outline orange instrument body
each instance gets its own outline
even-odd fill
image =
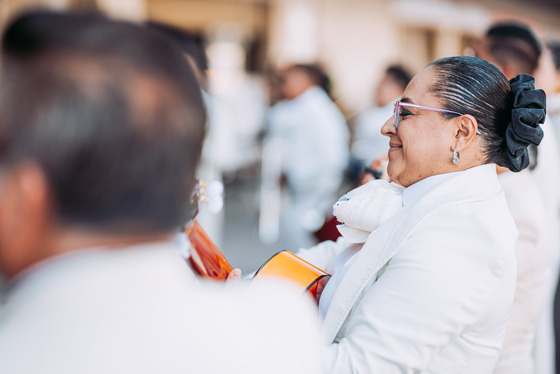
[[[225,281],[230,273],[233,269],[223,254],[209,237],[196,220],[192,220],[190,225],[184,230],[191,244],[191,253],[189,261],[193,269],[203,278],[221,281]]]
[[[291,280],[301,287],[304,291],[315,298],[319,282],[322,278],[329,277],[329,274],[302,259],[289,251],[283,251],[276,254],[264,264],[261,267],[256,273],[254,278],[277,277]]]
[[[219,281],[225,281],[230,273],[233,269],[223,254],[212,241],[197,221],[193,219],[184,231],[191,244],[189,261],[194,271],[203,278]],[[306,293],[315,298],[317,291],[319,280],[330,275],[300,258],[289,251],[283,251],[278,253],[261,266],[253,278],[275,277],[290,280],[301,287],[302,293]]]

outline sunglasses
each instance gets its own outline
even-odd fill
[[[405,103],[397,100],[394,104],[394,112],[395,126],[395,130],[398,130],[398,127],[401,115],[401,107],[408,107],[427,110],[432,111],[443,113],[447,113],[454,114],[458,116],[465,115],[462,113],[445,109],[438,108],[408,103]],[[481,135],[480,131],[477,129],[476,135]]]

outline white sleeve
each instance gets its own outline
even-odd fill
[[[347,247],[352,244],[342,237],[339,237],[336,242],[330,241],[325,241],[315,246],[308,249],[301,249],[295,254],[299,257],[328,273],[332,274],[332,266],[337,256],[344,251]]]

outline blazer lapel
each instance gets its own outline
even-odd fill
[[[384,248],[393,228],[393,225],[382,225],[378,229],[371,233],[366,242],[358,254],[355,260],[348,269],[334,294],[324,319],[322,326],[323,333],[329,344],[333,342],[339,330],[343,324],[348,314],[364,288],[384,264],[381,260],[381,255]]]

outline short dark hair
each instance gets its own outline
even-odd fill
[[[193,59],[201,73],[204,73],[208,68],[208,61],[203,47],[203,43],[201,39],[193,34],[181,28],[160,22],[156,21],[150,21],[146,23],[148,27],[161,33],[168,38],[179,47],[182,51]]]
[[[408,84],[412,78],[409,72],[403,67],[399,65],[391,65],[386,69],[385,73],[390,79],[402,87],[403,91],[405,90]]]
[[[295,64],[290,66],[287,70],[300,70],[310,78],[313,83],[324,90],[327,94],[331,95],[331,83],[330,78],[323,68],[318,64]]]
[[[528,26],[519,22],[509,21],[495,24],[487,30],[486,36],[489,43],[488,49],[493,58],[499,63],[510,62],[516,64],[519,68],[521,73],[525,73],[532,74],[538,65],[539,60],[542,50],[542,46],[539,40]]]
[[[478,128],[483,137],[486,162],[492,162],[508,168],[512,166],[507,158],[506,130],[511,120],[511,114],[513,107],[513,96],[509,81],[501,71],[494,65],[482,59],[468,56],[456,56],[437,60],[429,65],[435,69],[437,77],[430,90],[441,101],[443,108],[457,112],[471,115],[478,121]]]
[[[188,218],[195,168],[199,160],[204,134],[205,115],[200,91],[193,74],[180,52],[163,38],[142,26],[126,22],[110,20],[100,15],[37,11],[21,15],[10,24],[2,38],[3,69],[0,90],[0,160],[8,166],[30,158],[38,163],[48,179],[58,221],[66,225],[78,225],[104,231],[113,230],[133,232],[149,230],[166,232],[178,228]]]
[[[548,44],[548,46],[551,52],[556,70],[560,70],[560,41],[556,41]]]

